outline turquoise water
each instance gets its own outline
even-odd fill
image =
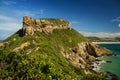
[[[101,71],[108,71],[113,73],[117,75],[119,78],[120,80],[120,44],[99,44],[99,45],[108,49],[112,51],[114,53],[118,55],[114,56],[105,56],[102,58],[106,61],[112,61],[112,63],[106,63],[101,66]]]

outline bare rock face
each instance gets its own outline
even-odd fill
[[[52,32],[54,29],[69,29],[71,25],[69,22],[63,19],[46,19],[48,18],[44,19],[33,19],[32,17],[24,16],[23,19],[23,29],[22,27],[23,31],[23,32],[25,36],[28,35],[33,35],[35,31],[38,31],[48,33]]]
[[[33,23],[31,22],[35,21],[30,17],[24,17],[23,20],[23,26],[24,34],[27,35],[29,34],[33,35],[34,33],[33,27]]]
[[[17,51],[22,50],[26,47],[30,45],[30,42],[26,42],[24,43],[23,43],[18,47],[14,49],[13,50],[13,51]]]
[[[104,55],[112,55],[112,52],[104,48],[98,46],[90,42],[82,42],[77,44],[79,45],[76,47],[70,48],[71,52],[72,53],[64,53],[64,49],[60,50],[63,52],[61,52],[63,55],[65,57],[74,65],[76,66],[84,69],[85,73],[90,73],[91,68],[91,64],[94,60],[95,61],[96,58]]]
[[[83,43],[79,43],[78,46],[81,52],[81,50],[84,50],[83,53],[86,52],[90,55],[94,56],[95,57],[99,57],[105,55],[109,55],[107,56],[112,55],[112,52],[109,50],[105,48],[99,46],[95,44],[88,42],[81,42]],[[85,55],[84,54],[84,56],[85,56]]]
[[[96,54],[89,53],[90,55],[94,55],[95,57],[99,57],[105,55],[110,56],[108,55],[112,55],[112,52],[109,50],[105,48],[104,48],[92,43],[89,43],[89,47],[91,47]],[[88,53],[89,51],[90,53],[89,48],[86,48],[88,49]]]

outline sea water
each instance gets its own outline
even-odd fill
[[[100,44],[98,45],[106,48],[110,50],[115,54],[117,55],[115,56],[103,56],[103,58],[102,59],[106,61],[111,61],[113,62],[108,62],[102,65],[101,66],[101,71],[105,72],[108,71],[118,76],[119,78],[119,80],[120,80],[120,44]]]

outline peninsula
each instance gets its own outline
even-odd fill
[[[1,79],[30,79],[51,80],[55,79],[62,80],[73,80],[71,79],[78,80],[84,80],[89,79],[93,80],[94,79],[101,80],[105,80],[105,76],[101,73],[98,72],[94,70],[92,65],[95,60],[96,62],[97,57],[99,57],[105,55],[112,55],[111,51],[101,47],[91,42],[86,38],[78,32],[71,28],[71,25],[69,21],[63,19],[49,18],[34,19],[34,18],[28,16],[24,16],[26,17],[23,17],[23,25],[22,29],[21,29],[11,36],[9,37],[5,40],[0,43],[0,75]]]

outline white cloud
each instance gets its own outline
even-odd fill
[[[82,31],[78,31],[85,36],[90,36],[103,37],[120,37],[120,32],[92,32]]]
[[[73,24],[79,24],[81,22],[75,21],[70,22]]]
[[[0,14],[0,21],[4,22],[2,21],[6,22],[10,22],[15,20],[11,17],[10,17],[3,15]]]
[[[1,0],[1,3],[5,5],[12,5],[17,3],[15,1],[5,0]]]
[[[46,9],[42,9],[34,11],[22,10],[15,10],[14,9],[13,14],[15,14],[20,17],[27,16],[31,16],[40,15],[44,14],[45,10]]]
[[[111,21],[113,22],[120,22],[120,16],[116,17],[116,18]]]
[[[16,14],[16,15],[21,17],[22,15],[22,17],[25,16],[34,16],[36,14],[30,11],[24,10],[14,10],[13,13]]]
[[[118,24],[118,27],[120,27],[120,24]]]
[[[17,31],[21,28],[22,28],[21,25],[20,21],[19,20],[19,19],[5,15],[0,14],[0,40],[4,39],[11,35]]]
[[[112,20],[112,22],[116,22],[120,23],[120,16],[116,17],[116,18]],[[120,24],[118,24],[119,29],[120,28]]]
[[[40,9],[39,12],[39,14],[44,14],[45,9],[44,11],[44,9]]]
[[[4,15],[1,15],[0,13],[0,30],[4,30],[13,31],[20,29],[21,25],[19,21],[20,20],[18,20],[15,18]]]
[[[12,22],[12,23],[5,22],[5,23],[0,25],[0,30],[1,30],[14,31],[20,29],[21,28],[21,24],[20,23],[16,23]]]

